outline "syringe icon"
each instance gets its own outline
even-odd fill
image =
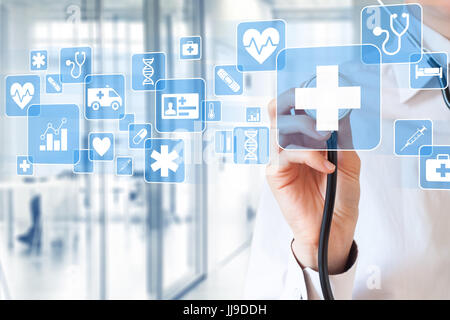
[[[424,135],[424,131],[425,131],[428,129],[423,125],[421,129],[418,128],[414,134],[408,139],[406,143],[400,151],[402,151],[406,148],[411,145],[418,139],[422,136]]]

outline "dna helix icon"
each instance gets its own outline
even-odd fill
[[[154,61],[154,58],[143,58],[142,60],[144,64],[144,68],[142,70],[142,74],[144,77],[144,81],[143,79],[142,85],[154,85],[154,82],[152,78],[154,74],[154,70],[152,65]]]
[[[244,130],[245,141],[244,144],[244,149],[245,153],[244,157],[244,161],[258,161],[258,157],[257,153],[258,147],[258,140],[257,142],[258,131],[254,129]]]

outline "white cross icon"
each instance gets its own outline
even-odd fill
[[[20,165],[18,166],[22,169],[23,173],[26,173],[31,166],[28,162],[24,159]]]
[[[338,65],[332,65],[328,66],[316,66],[316,88],[295,88],[295,109],[299,110],[316,109],[316,129],[319,131],[338,131],[339,109],[361,109],[361,87],[357,86],[347,87],[339,87],[339,69]]]

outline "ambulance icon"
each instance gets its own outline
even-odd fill
[[[115,112],[121,107],[123,102],[122,97],[118,94],[116,90],[108,86],[101,88],[87,88],[87,102],[88,106],[92,108],[92,110],[97,111],[101,107],[111,107]]]

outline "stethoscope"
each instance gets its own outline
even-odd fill
[[[69,59],[66,60],[66,66],[71,66],[71,70],[70,73],[71,77],[75,79],[79,78],[82,74],[82,67],[84,64],[86,60],[86,54],[83,50],[82,52],[77,51],[75,52],[74,61],[72,61]],[[75,75],[75,72],[74,72],[77,67],[78,71],[78,75]],[[79,58],[80,52],[82,56],[82,60],[80,62]]]
[[[406,20],[406,25],[402,28],[401,32],[398,32],[396,28],[394,28],[394,20],[397,20],[398,15],[395,12],[394,14],[390,14],[390,27],[392,31],[397,37],[397,48],[396,50],[391,52],[386,49],[386,45],[388,42],[390,38],[390,32],[378,26],[374,28],[372,32],[375,36],[379,36],[385,32],[386,36],[382,44],[382,49],[385,54],[390,55],[395,55],[401,50],[402,38],[406,33],[409,28],[410,17],[408,13],[402,13],[402,17]]]
[[[334,299],[328,275],[328,248],[329,238],[334,210],[335,201],[337,186],[337,175],[338,157],[337,153],[338,141],[338,131],[333,131],[326,143],[327,154],[328,160],[336,166],[335,172],[327,175],[326,193],[324,203],[323,215],[321,225],[319,237],[318,260],[318,265],[319,277],[323,295],[325,300],[332,300]],[[340,120],[349,115],[352,109],[340,109],[338,116],[339,120]],[[300,87],[307,88],[316,80],[316,74],[300,85]],[[351,86],[353,85],[349,79],[339,72],[338,77]],[[316,113],[310,109],[305,110],[306,115],[307,114],[312,118],[316,119]]]

